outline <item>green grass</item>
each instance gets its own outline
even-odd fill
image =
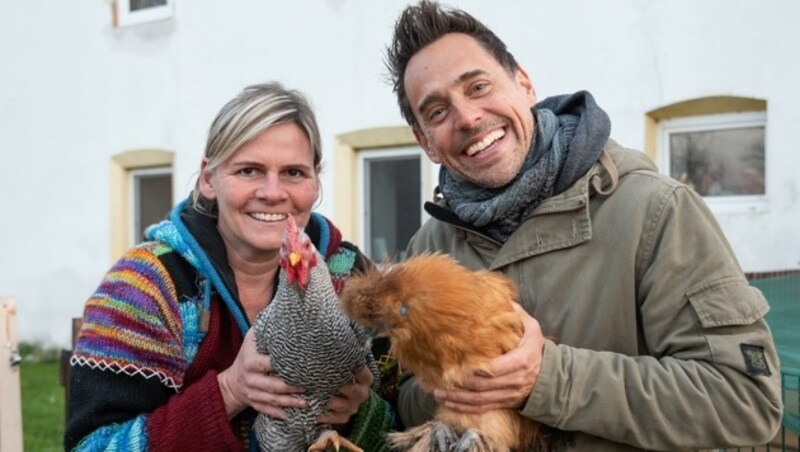
[[[64,390],[59,381],[59,365],[57,361],[47,361],[39,362],[23,361],[20,371],[22,402],[23,443],[25,452],[56,451],[62,451],[65,415],[64,408]]]

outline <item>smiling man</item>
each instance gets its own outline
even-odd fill
[[[399,415],[407,428],[430,419],[437,403],[469,413],[509,407],[570,437],[571,450],[673,450],[755,445],[769,441],[779,427],[781,412],[779,365],[771,335],[763,317],[769,307],[763,296],[748,284],[726,240],[700,196],[687,187],[660,174],[642,152],[626,149],[610,139],[611,121],[587,91],[538,100],[531,79],[493,32],[464,11],[424,1],[403,10],[386,56],[401,111],[430,160],[441,164],[438,198],[425,206],[431,217],[409,243],[409,256],[431,251],[447,252],[469,268],[486,268],[507,274],[519,288],[526,332],[520,346],[492,361],[491,376],[478,375],[458,390],[425,393],[412,377],[400,387]]]
[[[406,86],[409,99],[414,99],[413,109],[419,114],[419,129],[414,129],[417,139],[434,162],[445,164],[456,175],[472,183],[494,187],[503,186],[515,177],[525,158],[532,138],[533,120],[529,110],[537,98],[526,72],[521,68],[515,69],[511,75],[473,38],[465,34],[453,33],[444,36],[422,49],[409,61],[406,73]]]

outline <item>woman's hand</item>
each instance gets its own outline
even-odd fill
[[[318,418],[318,423],[343,424],[347,423],[350,419],[358,410],[361,404],[365,402],[369,397],[370,389],[374,380],[374,376],[366,365],[354,372],[354,381],[345,385],[332,397],[329,406],[330,411]]]
[[[270,356],[259,354],[256,348],[253,329],[250,329],[245,336],[241,347],[233,364],[226,370],[218,374],[218,381],[229,420],[248,407],[252,407],[258,411],[275,418],[286,419],[284,408],[290,407],[299,408],[306,408],[306,402],[296,394],[304,392],[302,388],[293,387],[286,384],[276,376],[270,375],[272,369]]]

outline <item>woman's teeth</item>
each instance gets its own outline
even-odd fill
[[[248,214],[253,218],[257,220],[262,221],[272,222],[281,221],[287,218],[287,214],[277,214],[263,213],[258,212]]]

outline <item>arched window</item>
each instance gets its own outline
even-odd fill
[[[116,155],[111,158],[111,204],[112,258],[117,258],[127,249],[143,241],[143,232],[148,226],[164,219],[173,205],[173,152],[158,150],[133,150]]]
[[[734,211],[752,211],[764,208],[767,192],[766,151],[766,100],[719,96],[691,100],[673,104],[648,112],[647,152],[657,164],[660,171],[690,186],[706,199],[710,206],[717,212]]]
[[[424,220],[423,202],[432,198],[435,168],[418,145],[409,127],[386,127],[353,132],[337,136],[335,185],[337,194],[335,204],[337,222],[345,237],[356,242],[361,249],[371,258],[378,261],[386,259],[402,259],[409,240]]]

